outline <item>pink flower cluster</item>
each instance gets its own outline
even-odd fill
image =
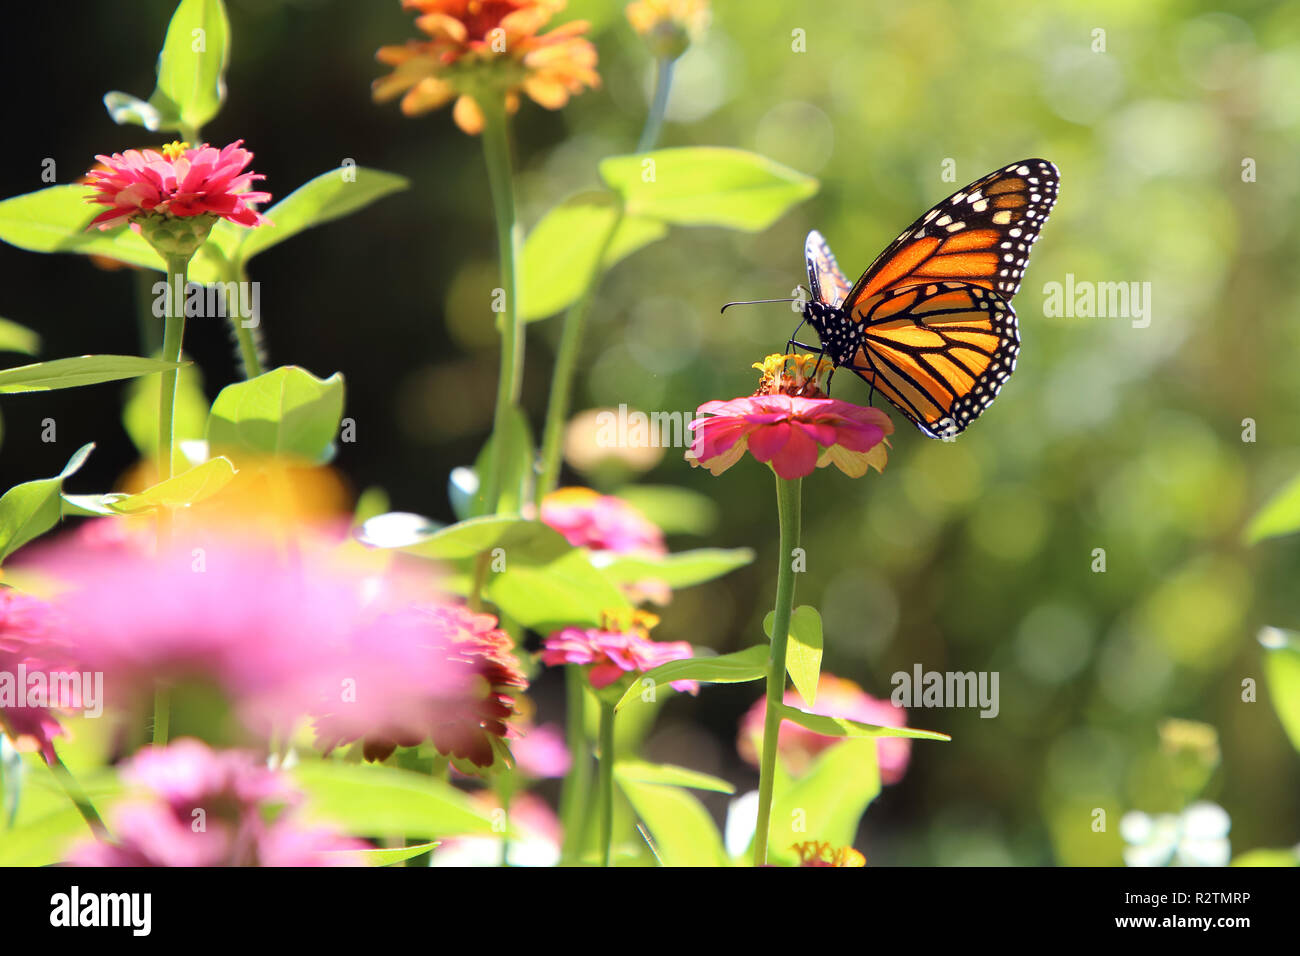
[[[601,689],[620,679],[625,673],[638,672],[643,673],[668,662],[693,657],[693,649],[688,642],[658,642],[635,630],[615,631],[571,627],[560,631],[546,639],[541,656],[543,662],[551,666],[569,664],[591,667],[588,674],[592,687]],[[697,681],[682,680],[672,682],[673,688],[679,691],[697,694],[699,689]]]
[[[824,672],[819,681],[815,705],[809,708],[794,689],[786,690],[785,704],[817,714],[842,718],[888,727],[906,727],[907,711],[888,701],[877,699],[864,692],[856,683]],[[778,754],[789,771],[798,776],[820,753],[845,739],[818,734],[790,721],[783,721],[778,738]],[[762,746],[767,700],[759,699],[742,718],[737,744],[741,757],[757,767]],[[877,750],[882,782],[887,785],[897,782],[905,773],[910,757],[911,742],[908,738],[882,737],[877,739]]]
[[[219,150],[206,144],[192,149],[181,143],[166,147],[162,153],[149,149],[95,156],[103,167],[92,169],[87,176],[87,182],[97,193],[88,200],[110,207],[92,220],[91,225],[106,230],[143,214],[157,213],[176,217],[190,217],[208,214],[245,226],[259,226],[265,219],[251,204],[268,201],[271,197],[267,192],[249,190],[253,182],[264,179],[263,175],[244,171],[254,156],[239,140]]]
[[[108,819],[113,838],[82,843],[73,849],[68,860],[74,866],[107,867],[166,866],[253,866],[276,867],[365,865],[354,852],[371,848],[367,844],[325,828],[304,825],[295,818],[300,798],[283,775],[258,764],[252,756],[236,751],[217,752],[197,740],[183,739],[163,749],[146,748],[133,757],[122,772],[122,779],[142,791],[140,797],[117,806]]]

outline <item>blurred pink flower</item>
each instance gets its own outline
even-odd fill
[[[541,521],[563,534],[570,545],[619,554],[643,552],[659,555],[666,553],[663,532],[630,504],[614,496],[602,495],[585,487],[565,487],[550,493],[543,500],[541,506]]]
[[[81,701],[70,699],[54,699],[62,694],[60,683],[49,678],[56,673],[63,656],[63,649],[54,638],[54,610],[47,602],[8,587],[0,587],[0,729],[19,744],[32,743],[50,764],[56,760],[53,739],[66,733],[51,711],[51,707],[76,707]],[[44,688],[39,703],[31,701],[34,675],[39,675]]]
[[[276,867],[364,865],[360,858],[349,852],[370,849],[369,845],[326,828],[303,825],[294,818],[300,798],[286,777],[261,765],[250,755],[235,751],[215,751],[197,740],[182,739],[163,749],[146,748],[131,759],[122,772],[122,779],[141,793],[110,813],[111,840],[88,841],[75,846],[68,857],[71,865],[97,867],[154,866],[261,866]]]
[[[667,554],[663,532],[631,504],[614,496],[602,495],[591,489],[576,486],[558,489],[543,498],[540,511],[541,521],[561,533],[571,546],[589,548],[598,563],[605,557],[640,554],[658,557]],[[661,579],[649,578],[624,584],[622,589],[634,604],[649,600],[662,606],[671,600],[671,587]]]
[[[544,642],[541,658],[544,663],[553,666],[567,664],[589,666],[588,677],[593,688],[601,689],[617,681],[627,672],[645,672],[670,661],[691,658],[694,650],[688,642],[657,642],[648,637],[648,629],[658,620],[654,616],[637,612],[629,626],[619,627],[611,621],[602,629],[566,628],[548,637]],[[690,680],[672,681],[673,689],[694,694],[698,693],[698,683]]]
[[[294,719],[316,706],[330,679],[346,667],[352,634],[383,609],[366,591],[366,578],[329,565],[319,554],[305,553],[288,563],[269,540],[204,538],[202,548],[180,545],[156,557],[128,547],[84,548],[75,540],[62,539],[33,553],[29,564],[63,587],[53,600],[59,612],[56,630],[76,668],[103,673],[108,701],[118,707],[149,701],[156,686],[191,682],[217,685],[253,726]]]
[[[702,465],[717,476],[737,462],[747,450],[759,461],[770,464],[778,476],[786,480],[804,477],[818,467],[834,464],[847,475],[860,478],[872,466],[881,471],[887,458],[885,436],[893,431],[892,423],[882,411],[828,398],[814,398],[783,394],[769,394],[703,403],[690,425],[695,438],[685,457],[694,466]]]
[[[815,705],[809,708],[794,689],[786,690],[785,704],[817,714],[842,718],[888,727],[906,727],[907,712],[889,701],[873,698],[852,681],[823,672],[819,681]],[[802,773],[822,751],[839,743],[844,739],[818,734],[790,721],[783,721],[778,740],[778,752],[788,770],[795,775]],[[742,718],[737,744],[740,756],[757,767],[762,746],[766,699],[758,699]],[[882,737],[876,740],[882,783],[891,784],[901,779],[909,763],[911,744],[908,738]]]
[[[520,728],[518,738],[511,746],[519,768],[525,775],[538,779],[564,777],[570,768],[572,758],[562,730],[553,724],[538,725],[526,725]]]
[[[515,834],[508,847],[508,863],[512,866],[548,867],[556,865],[560,860],[562,829],[559,819],[545,800],[533,793],[521,791],[511,796],[507,819]],[[436,867],[495,867],[501,865],[501,837],[493,834],[446,838],[434,851],[431,864]],[[470,795],[470,799],[480,811],[490,816],[501,813],[501,803],[492,790],[480,790]]]
[[[328,706],[322,709],[316,722],[317,742],[327,750],[361,738],[366,760],[385,760],[399,746],[415,746],[427,739],[463,772],[493,765],[500,750],[510,757],[504,740],[514,735],[515,694],[529,685],[514,654],[514,643],[491,615],[476,614],[461,605],[410,605],[386,615],[356,636],[350,659],[365,671],[365,680],[342,675]]]
[[[97,192],[87,200],[109,206],[89,224],[103,230],[149,214],[183,217],[211,215],[245,226],[257,226],[266,220],[251,204],[268,201],[270,193],[248,189],[252,183],[266,177],[244,170],[254,156],[238,140],[219,150],[206,144],[192,148],[183,143],[168,144],[161,153],[150,149],[96,156],[101,165],[88,172],[87,184]]]

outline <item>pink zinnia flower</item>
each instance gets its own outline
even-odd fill
[[[862,477],[870,466],[882,471],[887,459],[887,435],[893,432],[892,422],[882,411],[824,397],[819,384],[819,375],[828,375],[832,367],[818,356],[773,354],[754,366],[763,372],[756,395],[702,404],[690,425],[695,439],[685,456],[692,466],[702,465],[717,476],[737,462],[748,449],[758,461],[769,464],[780,478],[788,480],[810,475],[814,469],[832,464],[851,477]]]
[[[87,200],[111,207],[93,219],[90,225],[105,230],[148,214],[184,217],[211,215],[245,226],[259,226],[265,219],[251,204],[270,200],[270,193],[250,190],[251,183],[266,178],[260,174],[244,171],[254,156],[239,140],[219,150],[206,144],[192,148],[182,143],[168,144],[161,153],[150,149],[95,156],[104,167],[91,169],[86,183],[98,193]]]
[[[640,552],[661,555],[666,553],[663,532],[632,505],[614,496],[602,495],[591,489],[580,487],[565,487],[548,494],[542,501],[540,517],[542,522],[561,533],[570,545],[619,554]]]
[[[74,847],[68,861],[74,866],[261,866],[274,867],[363,865],[360,859],[347,851],[370,849],[369,845],[326,828],[307,826],[295,820],[300,797],[283,775],[259,764],[253,756],[235,751],[217,752],[197,740],[182,739],[163,749],[146,748],[131,759],[122,772],[122,779],[140,791],[140,796],[116,807],[109,817],[113,840],[86,842]]]
[[[65,733],[48,706],[28,706],[28,681],[19,682],[19,674],[45,674],[47,688],[54,658],[63,656],[52,640],[51,625],[53,610],[47,602],[7,587],[0,587],[0,678],[9,688],[0,687],[0,730],[17,742],[33,742],[51,765],[56,758],[52,740]],[[58,701],[70,707],[76,702]]]
[[[50,630],[66,647],[66,659],[76,670],[102,672],[109,706],[146,711],[157,687],[215,686],[255,733],[286,727],[336,697],[343,679],[365,688],[379,686],[379,672],[392,698],[409,701],[427,683],[425,674],[409,668],[381,667],[357,636],[381,625],[390,609],[410,600],[399,579],[360,573],[299,537],[296,557],[290,562],[275,540],[254,535],[196,536],[154,557],[129,543],[90,548],[71,535],[34,551],[27,562],[61,588],[52,601],[58,612]]]
[[[690,423],[695,438],[685,457],[694,465],[702,465],[716,476],[737,462],[747,450],[760,462],[770,463],[777,475],[786,480],[808,476],[815,468],[833,464],[850,477],[862,477],[870,466],[882,470],[887,454],[884,439],[894,428],[886,415],[878,409],[858,406],[832,398],[812,398],[779,394],[706,402],[698,408],[698,417]]]
[[[631,623],[623,628],[611,620],[601,629],[567,628],[547,637],[540,657],[545,664],[553,666],[571,664],[589,667],[588,676],[592,687],[599,690],[617,681],[626,673],[643,673],[670,661],[693,657],[693,647],[687,642],[658,642],[649,638],[648,629],[658,620],[652,615],[636,612]],[[698,693],[698,682],[690,680],[672,681],[673,689],[694,694]]]
[[[843,718],[885,727],[906,727],[907,712],[889,701],[873,698],[852,681],[822,673],[819,681],[815,706],[808,707],[794,689],[787,689],[784,700],[787,705],[822,715]],[[845,739],[818,734],[790,721],[783,721],[778,740],[778,753],[790,773],[799,775],[826,749],[840,743]],[[767,700],[759,698],[742,719],[737,744],[740,756],[757,767],[762,746]],[[910,757],[911,742],[908,738],[879,737],[876,743],[882,783],[896,783],[905,773]]]
[[[585,487],[565,487],[550,493],[543,499],[540,510],[541,521],[561,533],[571,546],[591,549],[597,564],[616,555],[646,555],[658,557],[667,554],[663,531],[630,504],[614,496],[602,495]],[[671,588],[663,579],[647,578],[624,584],[622,590],[634,604],[649,601],[665,606],[671,599]]]
[[[511,723],[516,714],[515,695],[529,684],[514,654],[514,643],[491,616],[453,605],[411,605],[386,616],[357,637],[350,656],[366,671],[366,681],[352,680],[350,694],[338,695],[316,720],[317,742],[327,750],[361,738],[365,760],[385,760],[399,746],[413,747],[426,740],[466,773],[493,765],[499,753],[511,760],[505,741],[517,733]]]

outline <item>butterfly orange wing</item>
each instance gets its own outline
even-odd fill
[[[1055,166],[1043,159],[1026,159],[988,174],[934,206],[891,243],[847,293],[839,308],[863,327],[864,342],[851,366],[930,437],[947,437],[961,432],[988,407],[1013,369],[1019,349],[1019,333],[1010,300],[1019,289],[1031,248],[1056,200],[1060,176]]]

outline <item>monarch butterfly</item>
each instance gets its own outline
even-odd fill
[[[1020,337],[1010,301],[1020,286],[1029,252],[1058,196],[1059,176],[1056,166],[1042,159],[1025,159],[984,176],[935,205],[895,239],[851,287],[825,240],[815,229],[807,237],[805,251],[811,296],[802,306],[803,319],[817,331],[821,347],[789,343],[828,356],[834,366],[849,368],[884,396],[929,438],[949,438],[958,434],[987,409],[1015,367]]]

